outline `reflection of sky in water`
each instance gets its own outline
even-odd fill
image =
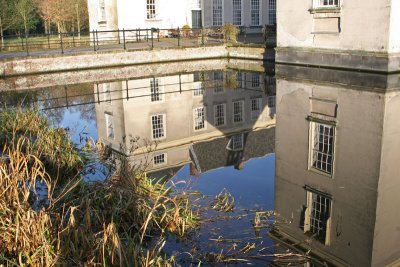
[[[82,119],[82,115],[80,109],[71,109],[63,108],[61,114],[62,114],[60,123],[55,126],[69,129],[69,133],[71,134],[72,141],[79,147],[85,144],[83,139],[83,143],[81,143],[80,136],[84,138],[88,137],[95,140],[98,138],[96,120],[90,120]],[[43,111],[51,121],[52,118],[47,111]]]
[[[168,242],[165,248],[166,252],[173,253],[181,262],[186,267],[192,259],[183,251],[196,251],[200,253],[210,252],[217,253],[223,252],[233,256],[241,249],[249,243],[255,243],[257,248],[254,253],[258,250],[265,248],[264,254],[270,254],[274,252],[273,241],[267,237],[267,229],[260,229],[257,233],[252,226],[252,221],[255,216],[255,211],[263,211],[272,210],[274,206],[274,196],[275,154],[270,154],[263,157],[252,159],[246,162],[243,169],[239,171],[232,166],[215,169],[202,174],[198,177],[190,177],[189,165],[187,165],[177,172],[174,181],[186,181],[187,185],[181,185],[178,187],[186,187],[189,183],[189,188],[200,192],[208,197],[199,202],[203,208],[208,206],[216,196],[224,189],[231,193],[235,200],[235,207],[233,212],[224,213],[215,211],[210,209],[201,209],[201,220],[206,220],[196,232],[184,240],[177,240],[173,238],[168,239],[174,242]],[[216,242],[217,239],[234,240],[233,242]],[[251,260],[255,264],[265,264],[265,261]],[[197,257],[202,257],[194,252],[195,258],[192,262],[198,262]],[[244,254],[238,254],[235,258],[243,258]],[[267,257],[263,260],[270,260],[273,258]],[[236,249],[231,248],[236,245]]]
[[[86,142],[86,138],[92,139],[93,141],[97,140],[98,136],[96,120],[92,119],[83,119],[83,115],[81,111],[77,108],[64,108],[56,110],[59,115],[56,120],[52,115],[52,111],[43,111],[44,113],[56,127],[60,127],[68,129],[72,140],[75,145],[79,148],[83,147]],[[95,163],[90,165],[90,167],[86,168],[84,173],[82,174],[87,181],[93,181],[104,180],[106,176],[107,170],[100,163]],[[95,112],[93,108],[93,112]]]
[[[275,157],[272,153],[261,158],[253,159],[245,162],[244,168],[240,171],[231,166],[215,169],[201,174],[199,178],[192,177],[193,183],[193,189],[201,192],[206,195],[215,196],[225,188],[228,191],[235,197],[235,203],[240,206],[237,208],[256,209],[273,209],[274,191],[274,169]],[[186,180],[186,178],[190,176],[189,171],[189,165],[187,165],[176,174],[177,180]]]

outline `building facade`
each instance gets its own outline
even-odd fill
[[[253,28],[261,27],[265,25],[276,25],[276,0],[203,0],[203,19],[205,27],[219,27],[229,23],[238,26]]]
[[[94,91],[99,102],[96,106],[96,114],[99,137],[116,151],[124,153],[134,162],[138,164],[148,164],[148,172],[156,172],[181,166],[192,161],[199,173],[203,168],[208,169],[211,163],[203,164],[203,160],[196,160],[197,147],[193,144],[207,140],[221,139],[219,150],[221,158],[227,155],[232,158],[229,162],[227,159],[219,161],[233,164],[244,156],[249,157],[244,151],[246,146],[258,141],[249,132],[267,127],[273,127],[275,122],[275,84],[272,76],[265,77],[265,73],[233,72],[225,72],[220,70],[178,75],[151,77],[97,84]],[[147,143],[157,143],[149,159]],[[137,147],[131,151],[131,140],[139,138],[135,144]],[[121,146],[129,149],[126,151],[121,151]],[[273,131],[270,140],[273,144]]]
[[[91,30],[105,31],[123,29],[129,30],[157,28],[162,29],[181,28],[185,25],[192,27],[201,27],[201,5],[199,0],[194,0],[190,1],[184,0],[171,0],[167,1],[161,0],[142,0],[138,1],[118,0],[88,0],[89,21]]]
[[[400,189],[397,163],[400,159],[400,134],[397,119],[400,114],[400,98],[398,78],[381,74],[359,73],[321,69],[293,66],[278,66],[276,70],[277,76],[276,174],[275,183],[275,211],[289,222],[278,225],[277,232],[285,239],[317,256],[320,260],[335,266],[398,266],[400,255],[400,220],[396,205],[400,200],[398,193]]]
[[[276,0],[167,0],[142,0],[138,1],[118,0],[88,0],[88,8],[89,14],[90,30],[104,31],[122,29],[128,30],[157,28],[162,29],[182,28],[185,24],[192,28],[213,27],[219,27],[229,23],[238,26],[253,28],[260,28],[266,25],[276,25]]]
[[[339,0],[298,0],[295,5],[289,1],[282,1],[278,2],[277,25],[277,62],[285,62],[290,63],[351,68],[361,70],[367,70],[391,72],[399,70],[400,60],[398,53],[400,49],[400,3],[396,0],[378,1],[370,0],[366,1],[358,0],[351,1]]]

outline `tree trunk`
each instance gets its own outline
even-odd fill
[[[78,35],[78,39],[80,39],[81,38],[80,33],[81,29],[80,24],[79,7],[78,3],[76,6],[77,25]]]
[[[4,41],[3,30],[3,26],[1,16],[0,19],[0,28],[1,42],[1,48],[4,48]]]
[[[24,25],[25,35],[29,34],[28,33],[27,24],[27,20],[26,16],[23,16]]]
[[[57,22],[57,27],[59,38],[60,40],[61,37],[60,33],[61,31],[60,26],[60,22]]]

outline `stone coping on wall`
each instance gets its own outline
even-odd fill
[[[298,81],[302,83],[318,85],[327,85],[330,87],[346,88],[355,90],[370,91],[380,93],[385,93],[389,91],[400,91],[400,74],[391,74],[375,72],[362,72],[353,70],[353,71],[338,69],[332,70],[332,69],[316,67],[285,64],[276,63],[275,68],[275,76],[277,80],[285,80]]]
[[[116,67],[144,64],[164,63],[171,62],[212,59],[224,59],[231,58],[257,60],[274,60],[274,50],[269,48],[269,54],[264,47],[234,46],[220,45],[218,46],[192,47],[165,49],[122,51],[108,51],[62,55],[47,55],[33,56],[22,58],[11,58],[0,60],[0,77],[7,77],[45,73],[72,71]]]
[[[396,73],[400,73],[400,53],[390,53],[374,51],[345,50],[312,48],[288,47],[279,47],[275,49],[276,51],[276,63],[297,65],[335,69],[366,72],[383,73],[387,74]]]

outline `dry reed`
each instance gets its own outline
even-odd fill
[[[174,194],[166,183],[154,183],[143,172],[139,172],[122,158],[118,161],[117,171],[107,182],[87,183],[78,177],[84,161],[84,155],[78,151],[70,141],[67,133],[62,129],[53,129],[37,111],[4,110],[0,115],[0,143],[3,147],[0,164],[0,265],[15,266],[51,266],[55,265],[76,266],[172,266],[175,260],[162,255],[162,249],[165,243],[163,239],[165,233],[183,235],[198,224],[195,216],[192,211],[187,196]],[[36,190],[38,182],[44,183],[49,194],[38,205]],[[60,186],[59,180],[65,181]]]

